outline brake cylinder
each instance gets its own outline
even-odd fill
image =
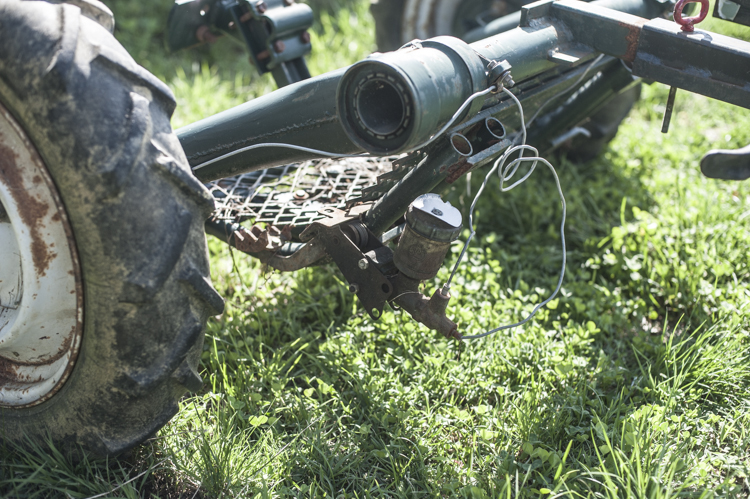
[[[451,242],[457,238],[462,228],[462,219],[460,211],[447,202],[444,202],[438,194],[426,194],[417,198],[407,209],[405,229],[400,239],[394,255],[394,262],[399,271],[408,277],[418,280],[428,280],[436,276],[450,247]]]

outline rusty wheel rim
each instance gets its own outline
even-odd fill
[[[50,398],[62,386],[72,370],[80,346],[83,316],[83,297],[80,266],[68,218],[54,183],[44,163],[20,125],[4,107],[0,104],[0,406],[20,408],[36,405]]]

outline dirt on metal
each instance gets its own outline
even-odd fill
[[[636,57],[639,39],[642,27],[646,21],[645,19],[636,24],[629,22],[620,21],[618,24],[628,30],[628,33],[625,38],[627,45],[626,51],[622,58],[624,61],[632,63]]]

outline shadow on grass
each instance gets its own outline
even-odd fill
[[[461,380],[451,388],[442,377],[462,364],[454,346],[430,333],[415,337],[417,329],[408,317],[389,314],[385,322],[374,323],[364,316],[336,276],[335,266],[297,272],[292,288],[269,283],[272,300],[248,301],[247,314],[241,321],[229,315],[222,319],[229,331],[218,350],[209,354],[207,378],[227,361],[234,371],[251,370],[254,380],[228,381],[235,393],[256,393],[262,398],[281,397],[293,410],[282,415],[280,424],[294,433],[318,419],[285,454],[284,465],[292,482],[330,492],[372,490],[399,495],[427,495],[441,489],[459,493],[465,485],[453,479],[449,484],[429,483],[428,477],[466,465],[464,452],[454,448],[468,445],[467,412],[482,404],[507,405],[509,399],[468,390]],[[490,248],[511,256],[502,263],[515,282],[507,283],[515,290],[519,281],[548,288],[558,270],[560,206],[549,173],[540,170],[523,186],[505,195],[488,192],[479,205],[479,235],[493,234]],[[622,198],[646,210],[653,203],[641,182],[640,171],[623,169],[606,157],[590,163],[578,166],[560,159],[558,169],[568,204],[569,277],[587,287],[587,278],[578,277],[580,266],[598,249],[595,245],[622,221]],[[549,438],[562,441],[562,434],[571,423],[568,410],[555,411],[552,418],[533,417],[533,403],[525,409],[509,406],[501,410],[524,412],[522,438]],[[435,449],[422,424],[434,424],[434,418],[454,419],[462,430],[445,434],[445,449]],[[518,375],[508,368],[493,368],[493,375],[504,376],[503,382],[521,394],[530,381],[527,372]],[[596,365],[599,348],[611,348],[610,342],[592,334],[589,364]],[[507,472],[514,469],[517,452],[511,450],[513,439],[506,441],[502,459]],[[450,199],[459,206],[469,204],[459,186]],[[565,399],[586,397],[587,384],[566,394]],[[427,401],[412,399],[407,392],[424,390]],[[479,370],[483,359],[475,353],[470,362]],[[436,371],[436,381],[425,380],[422,373]],[[440,415],[430,413],[430,403],[439,409]],[[590,418],[579,424],[589,428]],[[616,348],[628,350],[625,341]],[[481,479],[491,484],[490,474]],[[414,411],[428,412],[419,417]]]

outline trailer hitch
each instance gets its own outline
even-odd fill
[[[368,204],[357,205],[346,211],[335,208],[325,208],[319,212],[327,217],[314,222],[303,231],[299,238],[309,244],[318,243],[343,274],[348,283],[350,292],[356,294],[370,317],[375,320],[381,317],[385,304],[389,302],[408,312],[414,319],[430,328],[438,331],[447,337],[461,338],[456,324],[445,315],[450,295],[439,290],[429,299],[418,290],[422,281],[434,278],[442,264],[452,241],[456,239],[461,229],[461,216],[459,211],[441,200],[439,195],[429,194],[418,197],[410,206],[406,216],[406,224],[395,251],[381,241],[361,220],[372,206]]]

